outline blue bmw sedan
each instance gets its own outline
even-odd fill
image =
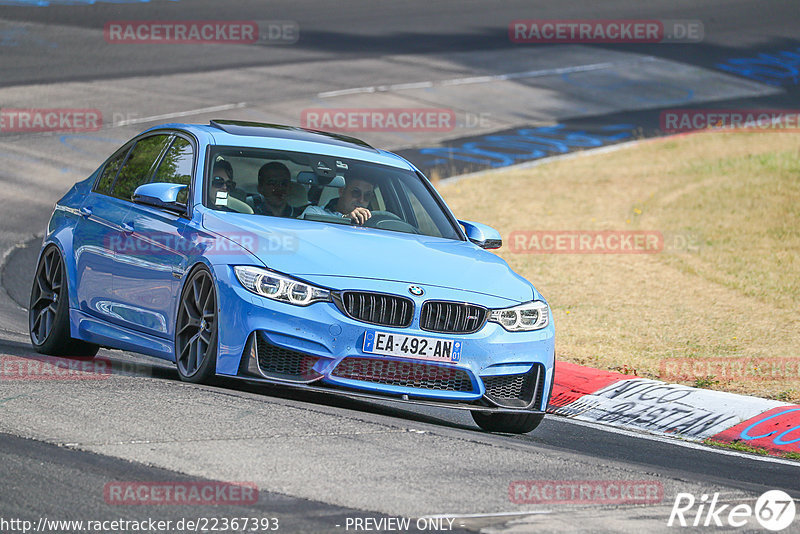
[[[49,355],[93,357],[101,346],[143,353],[175,362],[181,380],[203,383],[219,376],[361,398],[375,398],[469,410],[478,425],[488,431],[519,433],[532,431],[542,420],[554,379],[554,328],[548,303],[530,282],[513,272],[501,258],[486,250],[501,247],[500,235],[487,225],[456,219],[429,181],[409,161],[350,137],[272,124],[218,120],[206,125],[168,124],[149,129],[122,146],[89,177],[73,186],[54,208],[39,256],[29,306],[30,337],[35,350]]]

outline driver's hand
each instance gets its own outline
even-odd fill
[[[371,213],[369,209],[362,207],[356,207],[353,211],[345,215],[348,217],[355,223],[361,225],[365,223],[371,216]]]

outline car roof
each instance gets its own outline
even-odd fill
[[[185,130],[200,138],[210,136],[211,140],[210,144],[254,148],[261,148],[314,153],[325,155],[346,157],[384,164],[410,170],[415,169],[408,161],[393,153],[376,149],[360,139],[335,133],[325,132],[278,124],[215,119],[207,125],[189,124],[166,124],[157,126],[147,130],[170,129]]]
[[[367,149],[376,152],[374,148],[362,140],[344,135],[284,125],[243,121],[221,120],[211,120],[210,125],[227,133],[235,135],[252,136],[299,140],[357,148]]]

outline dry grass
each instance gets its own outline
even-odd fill
[[[679,358],[736,360],[762,368],[775,359],[800,359],[800,138],[786,133],[705,133],[678,138],[655,140],[614,152],[558,161],[525,170],[500,171],[474,180],[438,184],[441,192],[458,217],[484,222],[497,228],[506,240],[514,230],[656,230],[665,236],[665,250],[657,254],[514,254],[506,244],[499,252],[514,269],[533,282],[552,304],[557,332],[557,357],[566,361],[657,378],[661,364]],[[800,401],[800,379],[796,366],[770,380],[752,380],[751,374],[731,380],[723,376],[698,376],[697,385],[796,402]]]

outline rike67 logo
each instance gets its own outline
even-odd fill
[[[794,520],[796,511],[795,503],[791,496],[780,490],[770,490],[761,495],[756,501],[754,506],[745,503],[729,504],[719,504],[719,493],[714,493],[709,500],[709,494],[703,494],[698,500],[690,493],[677,493],[675,501],[667,525],[685,527],[723,527],[727,526],[742,527],[750,523],[749,527],[756,527],[752,522],[753,517],[761,527],[770,531],[780,531],[791,525]]]

